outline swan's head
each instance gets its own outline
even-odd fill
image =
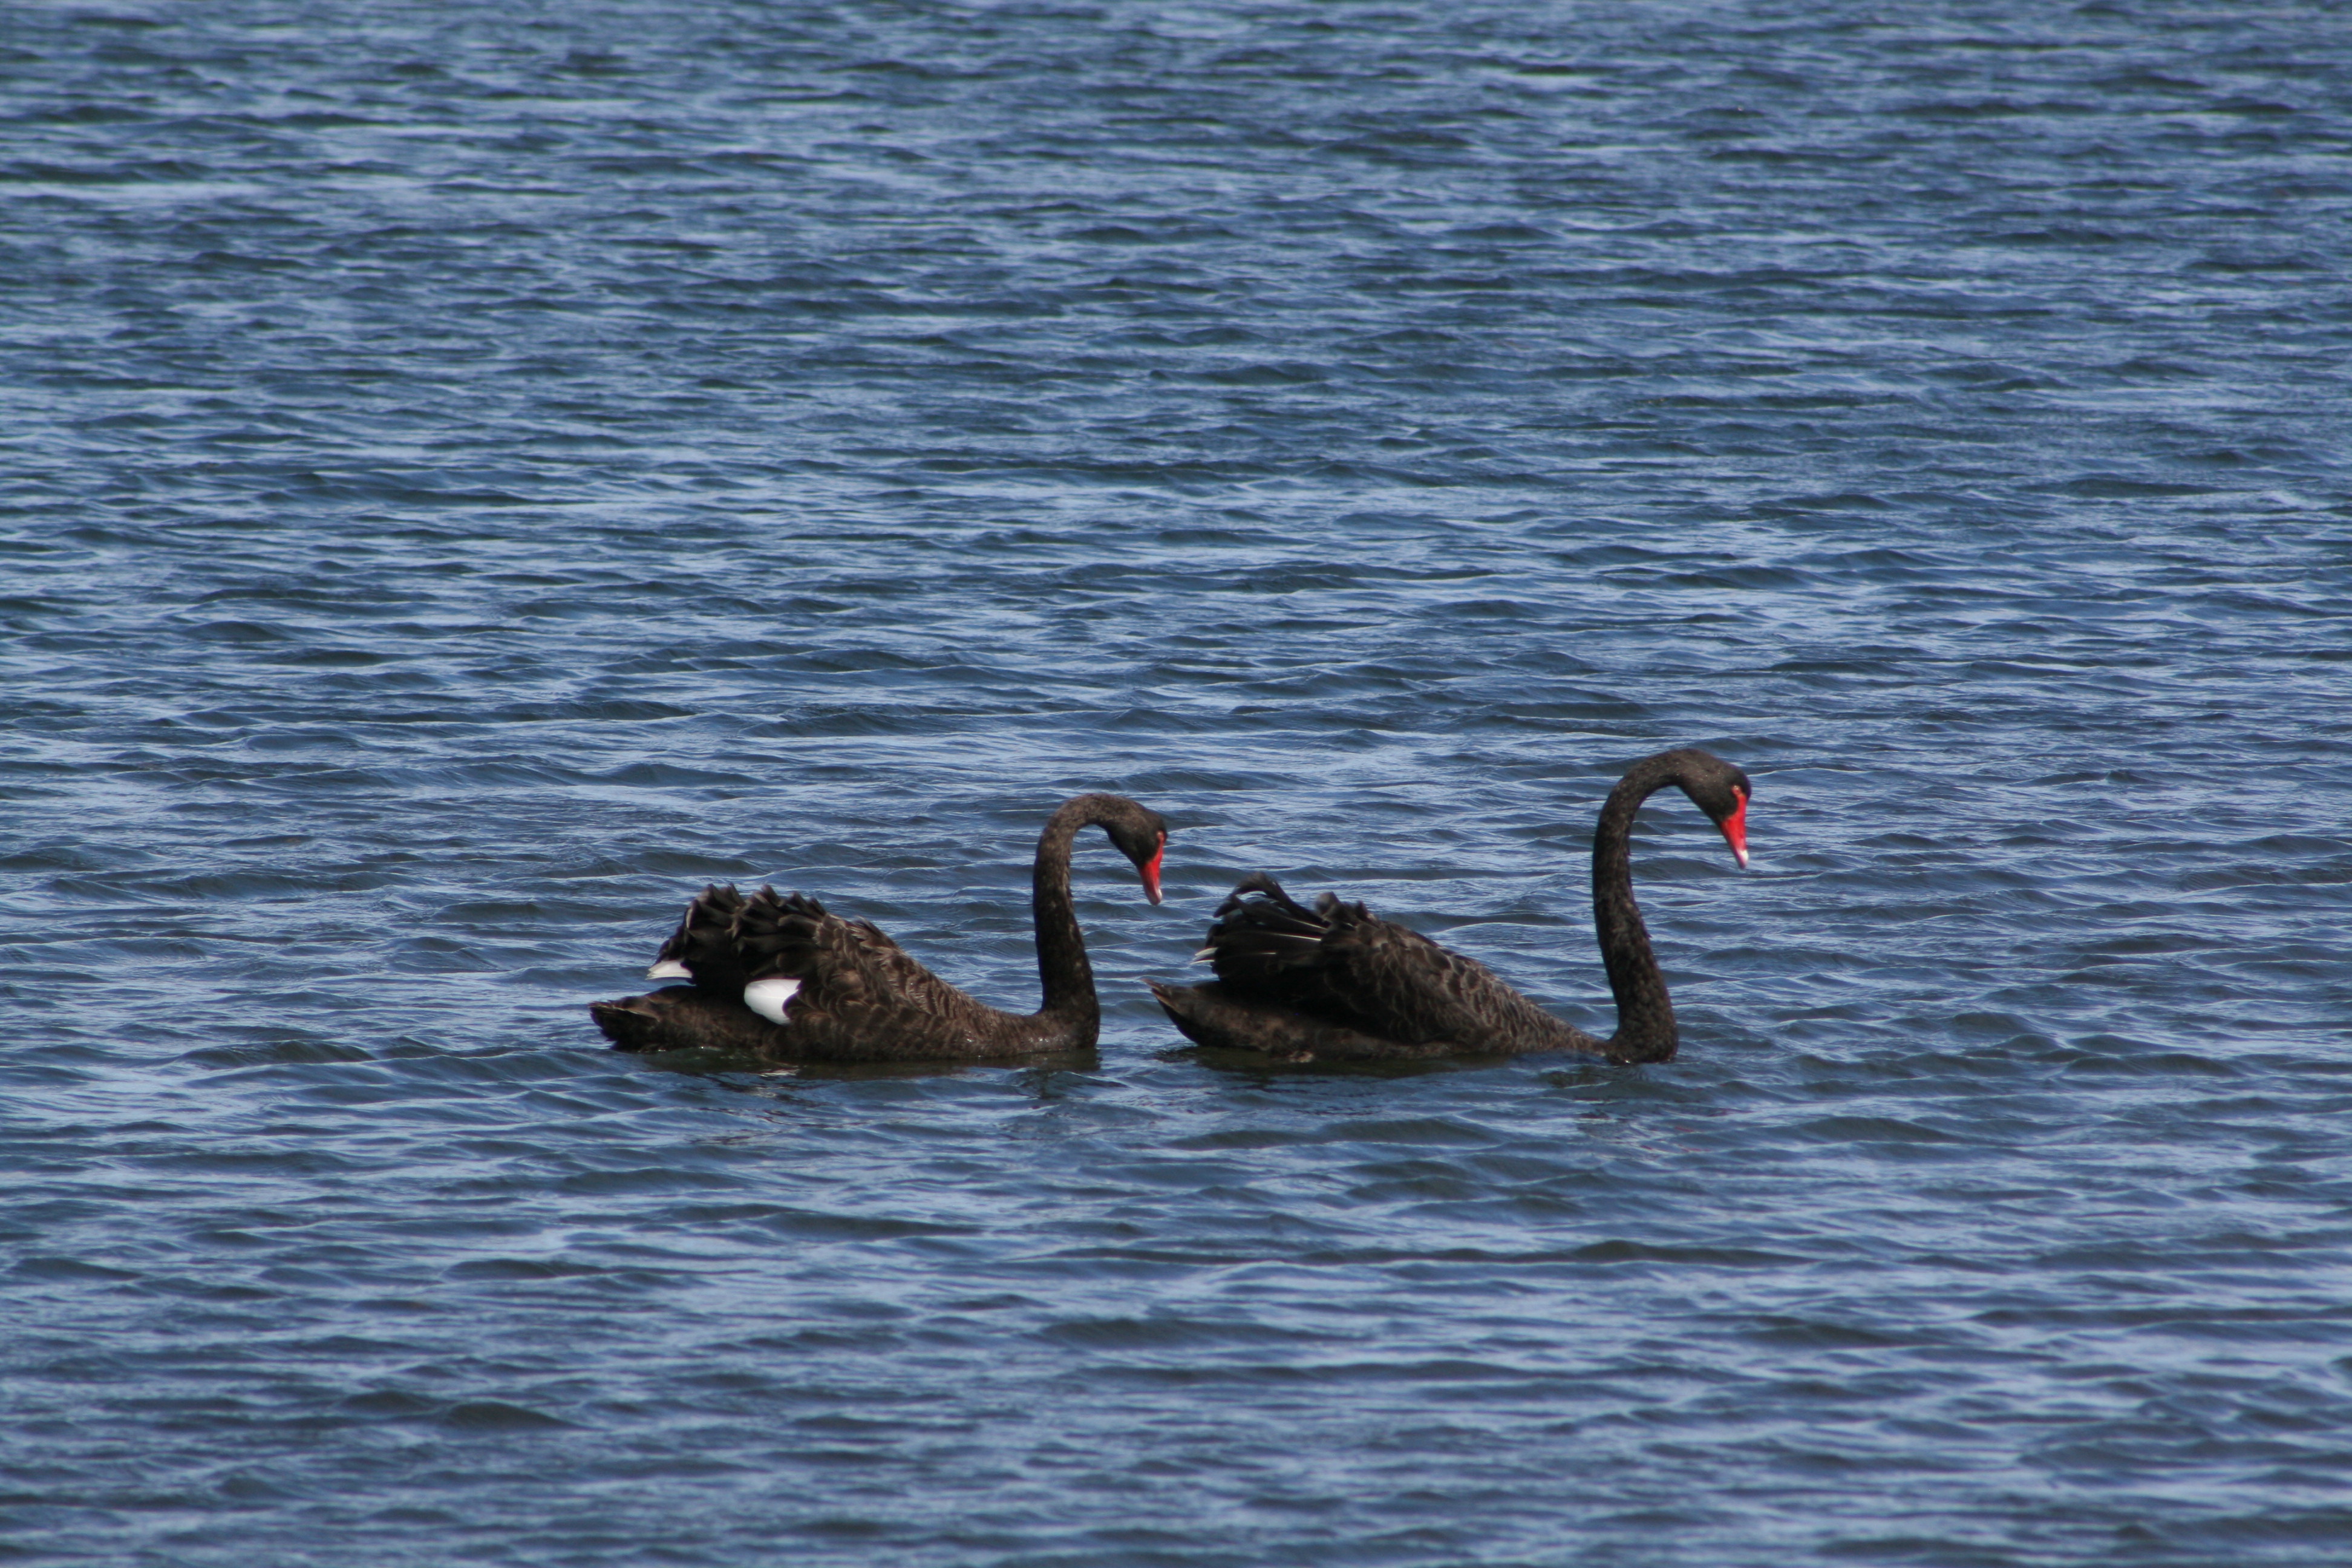
[[[1161,863],[1168,837],[1166,822],[1155,812],[1136,804],[1131,814],[1123,814],[1119,819],[1105,823],[1106,831],[1116,847],[1138,867],[1145,894],[1153,905],[1162,902],[1160,884]]]
[[[1678,783],[1689,797],[1715,822],[1728,844],[1739,866],[1746,869],[1750,859],[1746,838],[1746,813],[1753,788],[1744,771],[1707,752],[1693,749],[1681,753]]]

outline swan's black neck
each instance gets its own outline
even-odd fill
[[[1633,891],[1630,861],[1630,834],[1642,802],[1661,786],[1680,781],[1680,769],[1672,752],[1634,764],[1612,789],[1602,808],[1594,837],[1592,881],[1596,931],[1619,1016],[1618,1028],[1607,1044],[1606,1053],[1612,1060],[1630,1062],[1666,1061],[1675,1056],[1679,1039],[1672,1004]]]
[[[1033,907],[1043,1000],[1040,1013],[1087,1025],[1098,1025],[1099,1010],[1092,972],[1075,912],[1069,883],[1074,840],[1080,828],[1109,821],[1124,803],[1110,795],[1090,795],[1073,798],[1056,810],[1041,834],[1034,862]]]

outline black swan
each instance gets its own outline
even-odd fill
[[[1286,1060],[1339,1062],[1562,1050],[1595,1054],[1619,1063],[1666,1061],[1676,1054],[1677,1034],[1672,1005],[1632,890],[1629,837],[1641,801],[1664,784],[1675,784],[1717,825],[1742,868],[1748,864],[1745,815],[1752,786],[1744,772],[1703,751],[1681,748],[1633,763],[1612,790],[1601,809],[1594,838],[1592,882],[1597,936],[1619,1012],[1619,1027],[1608,1040],[1590,1036],[1551,1016],[1477,963],[1328,893],[1308,911],[1263,872],[1244,879],[1223,903],[1198,959],[1212,962],[1218,982],[1188,988],[1152,983],[1151,990],[1181,1031],[1201,1045],[1258,1051]]]
[[[802,893],[780,898],[771,887],[747,899],[731,887],[710,887],[693,900],[647,975],[692,981],[640,996],[591,1004],[591,1014],[614,1047],[638,1052],[710,1047],[784,1059],[847,1062],[989,1059],[1092,1048],[1099,1032],[1099,1007],[1069,888],[1072,843],[1081,827],[1097,825],[1139,869],[1146,896],[1157,905],[1167,828],[1160,816],[1123,796],[1092,793],[1068,800],[1053,814],[1039,838],[1034,868],[1034,910],[1044,1005],[1035,1014],[1017,1015],[988,1006],[939,979],[869,921],[841,920]]]

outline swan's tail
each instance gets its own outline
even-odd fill
[[[1256,1032],[1248,1027],[1253,1023],[1262,1023],[1244,1006],[1238,1006],[1218,985],[1178,986],[1150,980],[1146,983],[1169,1018],[1187,1038],[1202,1047],[1223,1049],[1261,1049]]]
[[[588,1010],[599,1028],[616,1049],[636,1052],[714,1049],[734,1054],[763,1055],[774,1044],[775,1029],[740,1004],[691,986],[677,985],[643,995],[591,1003]]]
[[[1348,1063],[1433,1054],[1369,1036],[1343,1025],[1304,1014],[1276,1003],[1237,995],[1222,984],[1182,987],[1148,981],[1155,998],[1182,1034],[1200,1046],[1221,1050],[1248,1051],[1278,1061],[1302,1063],[1322,1061]]]

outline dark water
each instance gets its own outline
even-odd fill
[[[132,1563],[2340,1564],[2352,1557],[2352,26],[2334,5],[166,5],[0,12],[0,466],[7,1033],[0,1279],[0,1558]],[[1590,1027],[1608,1023],[1580,859],[1601,794],[1627,759],[1683,742],[1711,746],[1758,777],[1748,875],[1679,800],[1647,814],[1636,869],[1685,1022],[1684,1058],[1645,1070],[1554,1060],[1391,1076],[1241,1072],[1187,1055],[1139,983],[1179,972],[1223,887],[1261,867],[1442,932]],[[581,1004],[630,990],[686,894],[714,877],[817,890],[991,999],[1031,1005],[1024,856],[1051,803],[1085,787],[1133,792],[1177,823],[1164,910],[1097,841],[1078,882],[1109,1016],[1092,1066],[854,1079],[652,1062],[604,1051]]]

